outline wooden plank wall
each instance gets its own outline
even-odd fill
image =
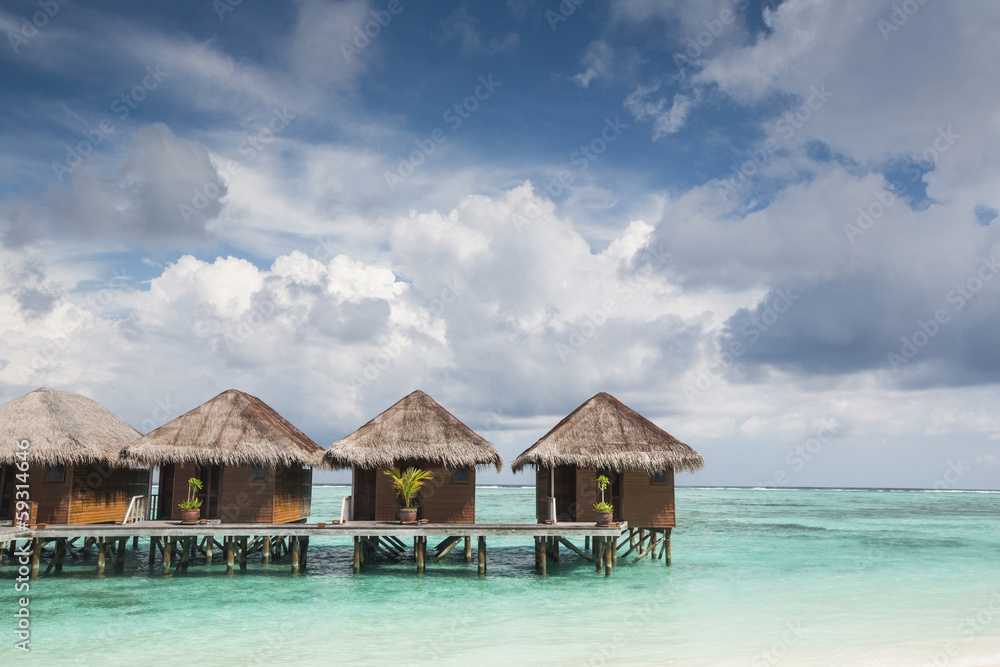
[[[65,466],[65,479],[62,483],[46,482],[49,471],[49,466],[43,465],[30,465],[28,472],[28,478],[30,497],[30,501],[38,503],[37,521],[41,523],[64,524],[69,523],[69,514],[73,477],[74,466]]]
[[[269,477],[273,472],[275,485],[273,505],[273,523],[287,523],[300,521],[306,518],[302,513],[302,478],[303,472],[300,467],[281,467],[275,472],[269,470]]]
[[[474,468],[470,468],[468,483],[453,483],[453,469],[437,464],[425,464],[424,469],[429,470],[433,476],[425,485],[421,492],[422,502],[422,517],[433,523],[475,523],[475,488],[476,472]]]
[[[545,468],[536,468],[535,480],[536,500],[536,516],[538,523],[543,523],[548,517],[548,503],[547,503],[549,484],[549,469]]]
[[[644,472],[627,472],[622,474],[622,520],[628,522],[630,526],[651,528],[676,527],[673,469],[669,469],[667,475],[667,484],[653,484],[650,475]]]
[[[274,514],[275,485],[276,477],[274,469],[268,469],[267,481],[252,481],[253,466],[223,466],[220,473],[220,492],[219,501],[220,517],[224,523],[270,523]]]
[[[589,469],[577,468],[576,473],[577,504],[576,511],[576,521],[581,522],[596,522],[596,515],[593,506],[599,499],[599,493],[597,489],[596,480],[597,474],[595,469]]]
[[[72,474],[72,487],[68,523],[75,524],[84,524],[123,521],[130,500],[129,491],[129,470],[125,468],[112,468],[106,465],[96,464],[88,466],[75,466],[67,470],[67,478]]]

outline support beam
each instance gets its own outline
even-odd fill
[[[605,550],[605,555],[604,570],[605,576],[609,577],[612,576],[614,557],[616,553],[614,547],[614,537],[610,538],[605,538],[608,542],[607,548]]]
[[[125,558],[125,553],[128,541],[128,537],[123,537],[119,539],[118,545],[117,556],[115,560],[115,571],[120,574],[124,574]]]
[[[292,574],[299,574],[300,570],[300,561],[299,538],[296,536],[290,536],[291,569]]]
[[[462,541],[462,536],[455,536],[449,538],[441,544],[449,543],[443,549],[439,549],[438,553],[434,558],[434,562],[438,562],[448,554],[458,544]]]
[[[671,538],[672,528],[666,528],[664,540],[665,540],[665,566],[669,567],[671,564]]]
[[[36,538],[32,540],[32,550],[30,574],[30,579],[37,579],[42,551],[44,544],[43,540]]]
[[[98,538],[97,545],[97,577],[103,577],[106,565],[106,555],[104,547],[104,538]]]
[[[482,535],[478,537],[477,559],[478,557],[478,575],[486,575],[486,538]]]
[[[137,550],[139,545],[139,537],[138,535],[133,537],[133,544],[132,546],[133,550]]]
[[[594,537],[595,549],[595,561],[596,565],[595,568],[596,572],[600,572],[603,567],[605,551],[607,544],[607,538],[596,536]]]
[[[362,538],[359,536],[354,536],[354,543],[353,566],[355,575],[356,574],[360,573],[362,564],[361,560],[362,544]]]
[[[594,558],[582,550],[577,547],[568,540],[562,537],[558,537],[558,541],[575,553],[589,562],[593,562]]]
[[[173,550],[173,543],[172,538],[168,536],[164,536],[163,541],[162,572],[163,576],[170,576],[170,571],[171,561]]]
[[[262,563],[267,565],[270,561],[271,543],[271,536],[264,536],[263,540],[262,553]]]
[[[234,574],[235,548],[235,537],[227,536],[224,540],[226,555],[227,574],[231,575]]]
[[[149,567],[153,567],[155,560],[155,556],[157,552],[157,547],[159,538],[153,535],[150,539],[150,543],[148,557],[148,563]]]
[[[541,537],[535,539],[538,541],[537,550],[538,550],[539,570],[540,574],[547,575],[547,547],[546,543],[547,538]]]
[[[471,536],[466,536],[464,539],[464,556],[466,564],[471,564],[472,560],[472,555]]]
[[[205,562],[206,566],[211,566],[213,562],[214,548],[214,536],[207,536],[205,540]]]
[[[425,572],[426,542],[426,537],[420,536],[414,537],[414,553],[417,571],[420,575]]]
[[[247,567],[247,558],[248,548],[247,543],[249,538],[245,536],[240,538],[239,547],[239,564],[241,571],[245,571]]]
[[[61,538],[56,540],[56,550],[54,555],[55,571],[57,573],[61,573],[63,567],[66,548],[66,539]]]

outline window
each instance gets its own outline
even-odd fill
[[[50,466],[46,480],[47,482],[60,483],[65,482],[65,465],[60,464]]]
[[[458,484],[468,484],[470,477],[470,470],[467,466],[463,468],[458,468],[453,471],[453,483]]]
[[[251,478],[251,482],[266,482],[268,474],[267,468],[263,466],[254,466]]]
[[[662,471],[657,471],[651,475],[651,484],[668,484],[668,475],[666,470]]]

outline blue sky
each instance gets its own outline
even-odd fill
[[[674,2],[669,0],[453,2],[262,2],[237,3],[3,2],[0,19],[0,402],[44,385],[90,395],[145,432],[233,386],[261,397],[325,447],[414,389],[422,388],[513,458],[577,405],[607,390],[707,456],[707,468],[680,483],[996,488],[1000,419],[995,413],[1000,362],[994,343],[999,318],[996,92],[992,84],[1000,11],[990,2],[908,3],[815,0]],[[517,482],[507,471],[487,480]]]

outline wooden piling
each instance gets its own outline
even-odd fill
[[[168,536],[164,536],[163,541],[162,572],[163,576],[170,576],[170,568],[173,551],[173,543],[172,538]]]
[[[268,535],[263,537],[262,556],[262,564],[268,564],[270,560],[271,542],[271,536]]]
[[[104,547],[104,538],[98,538],[97,543],[97,576],[100,577],[104,575],[106,564],[106,555]]]
[[[361,572],[361,552],[362,538],[359,536],[354,536],[354,543],[353,566],[355,575]]]
[[[289,541],[290,543],[289,547],[291,558],[291,572],[297,575],[300,571],[300,563],[299,540],[298,536],[291,536]]]
[[[415,539],[414,548],[417,572],[421,574],[425,572],[426,548],[426,537],[420,536],[413,538]]]
[[[612,574],[614,558],[616,551],[614,538],[605,538],[606,540],[610,540],[605,552],[604,572],[606,577],[610,577]]]
[[[229,536],[224,538],[226,556],[227,574],[231,575],[234,573],[235,549],[235,537]]]
[[[486,575],[486,538],[482,535],[478,537],[477,559],[478,557],[478,575]]]
[[[472,560],[472,552],[471,537],[467,535],[464,539],[464,556],[466,564],[471,564]]]
[[[671,564],[671,536],[672,528],[666,528],[664,537],[665,545],[665,566],[669,567]]]
[[[605,549],[607,539],[599,536],[594,536],[595,554],[595,571],[600,572],[603,567]]]
[[[137,550],[139,545],[139,537],[138,535],[133,537],[133,544],[132,546],[133,550]]]
[[[55,571],[57,573],[61,573],[63,566],[66,547],[66,538],[61,538],[56,540],[56,550],[54,555]]]
[[[543,537],[544,538],[537,538],[538,542],[538,564],[540,575],[547,575],[547,546],[544,542],[548,539]]]

